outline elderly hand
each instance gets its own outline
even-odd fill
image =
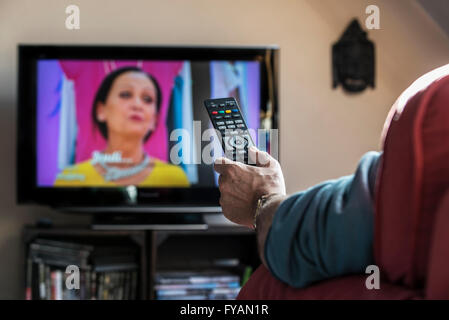
[[[267,153],[259,150],[252,146],[249,150],[249,156],[256,164],[256,166],[252,166],[230,160],[226,158],[217,158],[214,164],[214,169],[220,174],[219,179],[219,189],[221,193],[220,202],[224,216],[232,222],[252,228],[254,223],[254,218],[258,200],[262,195],[275,194],[286,195],[286,189],[283,174],[279,163]]]

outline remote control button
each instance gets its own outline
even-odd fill
[[[227,128],[230,129],[234,129],[237,127],[234,125],[228,125]]]
[[[224,118],[227,119],[231,118],[233,116],[229,115],[225,115]]]
[[[218,105],[221,107],[225,107],[225,105],[226,104],[222,103]]]
[[[214,115],[218,114],[218,112],[216,111],[212,111],[213,116]]]
[[[216,121],[216,125],[220,126],[225,124],[225,122],[221,121],[217,122]]]
[[[226,122],[226,124],[234,124],[234,121],[233,120],[229,120],[224,122]]]
[[[220,114],[224,114],[225,112],[222,110],[219,111]]]
[[[241,123],[243,123],[243,120],[235,120],[235,122],[236,124]]]
[[[228,113],[231,113],[231,110],[227,110],[224,112]]]
[[[226,129],[226,126],[218,126],[218,128],[219,130]]]
[[[236,118],[240,118],[240,115],[238,114],[233,114],[233,117]]]
[[[236,113],[240,111],[237,109],[232,109],[232,112]]]
[[[215,116],[214,119],[218,120],[224,118],[221,116]]]
[[[243,124],[239,124],[238,123],[237,128],[243,128],[246,126]]]

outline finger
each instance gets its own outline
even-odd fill
[[[222,174],[226,173],[228,171],[230,166],[234,163],[232,160],[222,157],[218,158],[217,158],[214,163],[214,169],[217,173]]]
[[[254,146],[251,146],[248,150],[248,154],[252,163],[254,163],[259,167],[269,167],[272,157],[266,152],[262,151],[258,149]]]

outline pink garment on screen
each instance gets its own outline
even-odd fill
[[[174,79],[182,69],[183,61],[150,61],[144,62],[116,60],[118,61],[102,60],[98,61],[78,60],[64,60],[59,62],[67,78],[74,81],[78,130],[75,161],[76,163],[91,159],[93,151],[105,149],[106,141],[98,130],[94,126],[91,117],[92,106],[95,95],[102,81],[107,74],[117,68],[128,66],[137,66],[150,74],[157,80],[162,92],[162,100],[158,118],[158,123],[156,129],[143,147],[150,156],[166,161],[168,160],[168,134],[166,124],[166,118],[169,105],[171,92],[174,84]]]

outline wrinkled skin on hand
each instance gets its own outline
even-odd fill
[[[283,174],[279,162],[267,153],[259,150],[252,146],[249,150],[249,157],[257,166],[248,165],[225,158],[218,158],[214,164],[214,169],[220,174],[219,178],[220,202],[224,216],[231,221],[238,224],[252,228],[254,224],[254,218],[258,199],[263,195],[276,194],[283,195],[287,194]]]

